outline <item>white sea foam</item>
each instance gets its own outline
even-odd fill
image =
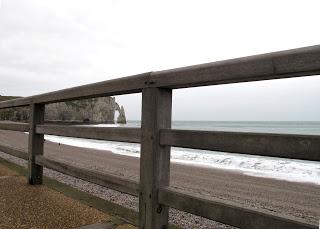
[[[216,168],[227,169],[241,172],[248,175],[255,176],[266,177],[297,182],[306,182],[320,185],[320,163],[314,162],[307,162],[303,161],[255,156],[217,152],[211,151],[197,150],[177,148],[173,147],[171,154],[171,161],[179,163]],[[139,144],[125,143],[104,141],[53,136],[46,135],[45,138],[50,141],[57,142],[64,144],[101,150],[109,150],[117,154],[136,157],[140,157],[140,148]]]

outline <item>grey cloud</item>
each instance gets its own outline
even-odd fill
[[[320,15],[316,13],[309,13],[297,18],[289,15],[287,19],[293,23],[294,27],[287,26],[284,33],[283,26],[287,21],[279,25],[273,22],[283,18],[283,10],[288,6],[280,4],[271,19],[263,17],[270,4],[265,5],[261,17],[257,14],[256,21],[252,21],[250,7],[235,10],[231,9],[233,18],[218,10],[213,15],[210,7],[215,6],[230,9],[225,3],[205,2],[201,5],[189,2],[177,17],[177,12],[181,7],[179,2],[166,3],[162,1],[152,4],[148,1],[142,2],[106,1],[85,1],[7,0],[2,2],[0,10],[0,94],[26,96],[148,71],[165,69],[223,59],[304,46],[312,45],[320,39],[319,30],[314,30]],[[218,86],[174,91],[173,118],[182,120],[320,120],[320,108],[317,104],[320,97],[320,77],[303,78],[280,81]],[[116,97],[118,101],[126,107],[126,112],[129,119],[140,119],[141,111],[141,94]],[[310,12],[292,3],[292,12]],[[304,25],[297,29],[296,21]],[[317,7],[313,7],[308,10],[316,11]],[[271,28],[259,25],[272,25]],[[297,34],[299,28],[304,31]],[[171,9],[166,11],[169,3]],[[196,16],[190,18],[190,13]],[[281,34],[276,38],[274,34]]]

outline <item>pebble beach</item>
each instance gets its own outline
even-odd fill
[[[320,186],[311,183],[291,182],[260,177],[255,177],[227,170],[186,165],[175,163],[171,163],[171,178],[170,185],[178,189],[202,195],[209,198],[213,197],[234,202],[248,207],[276,212],[280,215],[286,215],[296,217],[311,223],[316,224],[320,217]],[[51,159],[71,164],[77,166],[95,170],[105,173],[110,173],[139,181],[139,158],[132,157],[114,154],[110,151],[89,149],[65,145],[46,141],[45,146],[45,156]],[[138,198],[112,190],[71,177],[49,169],[45,169],[45,175],[66,184],[99,197],[129,208],[136,210],[138,209]],[[233,227],[199,217],[194,215],[171,209],[170,212],[170,222],[178,225],[184,228],[233,228]],[[27,142],[28,138],[27,134],[0,130],[0,140],[2,144],[11,145],[17,148],[27,149]],[[0,152],[0,157],[4,158],[20,165],[26,166],[26,161]]]

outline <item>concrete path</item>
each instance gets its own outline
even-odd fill
[[[45,229],[76,228],[113,228],[122,229],[127,228],[133,229],[133,226],[126,224],[119,225],[119,219],[92,208],[78,201],[65,196],[63,194],[53,190],[44,185],[36,186],[28,185],[24,176],[19,175],[14,171],[0,164],[0,229],[9,229],[16,228],[27,229],[31,228],[36,229]],[[86,225],[91,227],[82,227]],[[95,227],[100,225],[102,227]]]

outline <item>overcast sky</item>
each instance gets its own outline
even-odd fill
[[[319,44],[320,40],[320,0],[299,1],[289,0],[247,1],[243,0],[205,1],[198,0],[192,1],[130,1],[114,0],[116,1],[44,0],[0,0],[0,94],[26,96],[144,72],[153,71],[251,55]],[[173,118],[177,120],[287,120],[320,120],[320,76],[301,78],[215,86],[174,91],[173,104]],[[141,95],[116,96],[117,101],[125,106],[128,119],[140,119],[141,105]]]

